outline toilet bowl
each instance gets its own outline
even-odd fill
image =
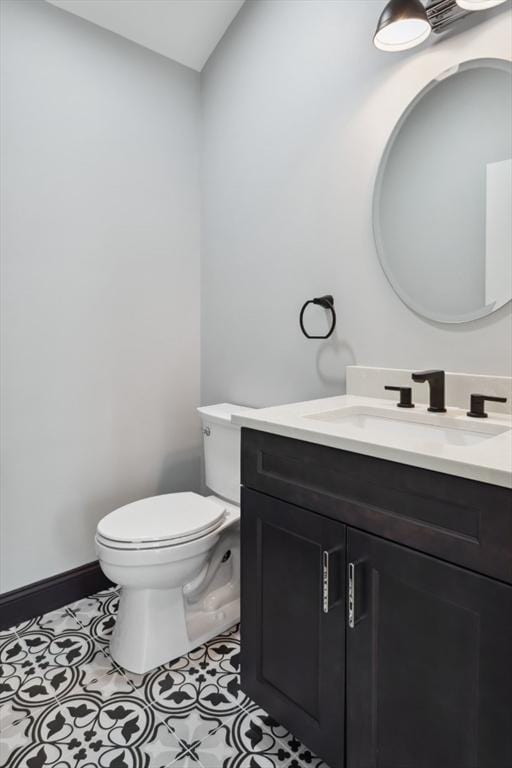
[[[110,513],[99,522],[94,540],[100,565],[106,576],[121,587],[118,614],[111,642],[111,653],[114,660],[129,671],[142,673],[180,656],[236,623],[240,615],[239,467],[240,459],[240,429],[230,423],[231,415],[247,409],[229,403],[199,409],[203,423],[206,478],[207,486],[220,494],[205,497],[192,492],[166,494],[143,499],[124,506]]]

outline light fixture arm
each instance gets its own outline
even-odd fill
[[[425,8],[427,17],[434,33],[439,34],[443,32],[450,26],[464,17],[470,14],[470,11],[465,10],[460,7],[455,0],[429,0]]]

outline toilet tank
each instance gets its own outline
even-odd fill
[[[236,504],[240,504],[240,427],[231,423],[231,415],[253,409],[228,403],[197,408],[202,420],[206,486],[215,494]]]

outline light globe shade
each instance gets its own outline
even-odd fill
[[[423,5],[419,0],[390,0],[384,9],[379,19],[374,37],[374,45],[381,50],[388,51],[400,51],[409,49],[418,45],[428,38],[432,30]]]
[[[462,9],[471,11],[486,10],[506,2],[506,0],[456,0],[457,5],[459,5]]]

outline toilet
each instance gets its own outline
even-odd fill
[[[95,539],[96,550],[100,565],[106,576],[121,587],[118,614],[111,642],[111,655],[116,662],[131,672],[143,673],[182,655],[235,624],[240,618],[240,428],[231,423],[231,415],[252,409],[224,403],[198,409],[202,422],[206,485],[215,495],[203,496],[193,492],[173,493],[146,498],[126,505],[105,516],[98,524]]]

